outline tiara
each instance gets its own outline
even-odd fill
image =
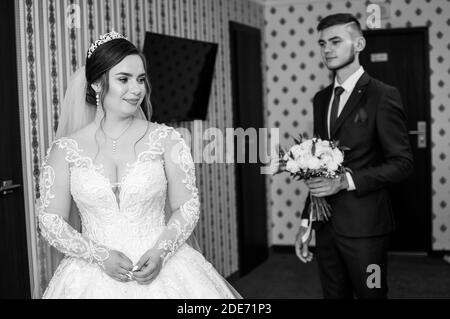
[[[98,47],[103,44],[112,40],[122,38],[127,40],[128,39],[121,34],[113,30],[110,32],[106,33],[102,35],[100,35],[100,38],[93,43],[91,45],[88,51],[87,55],[88,59]]]

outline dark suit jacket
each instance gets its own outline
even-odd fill
[[[345,146],[351,149],[344,154],[344,166],[352,169],[352,175],[356,190],[352,191],[345,190],[326,198],[332,209],[332,224],[336,233],[348,237],[368,237],[386,234],[394,230],[394,220],[387,189],[389,184],[401,181],[411,173],[413,168],[413,160],[406,125],[405,115],[399,93],[397,89],[373,78],[365,72],[360,78],[341,113],[331,134],[331,139],[339,141],[341,146]],[[333,88],[332,84],[316,94],[313,101],[314,111],[314,134],[324,139],[328,139],[327,126],[327,114]],[[309,200],[309,195],[301,218],[308,218],[307,207]]]

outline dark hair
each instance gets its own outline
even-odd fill
[[[321,31],[327,28],[332,26],[346,24],[350,23],[354,23],[358,32],[362,34],[362,31],[361,26],[359,22],[356,18],[356,17],[350,14],[346,13],[339,13],[337,14],[329,15],[323,18],[319,23],[317,27],[317,31]]]
[[[109,80],[108,76],[111,69],[129,55],[137,55],[141,57],[146,73],[147,71],[147,63],[146,58],[136,47],[136,46],[126,39],[121,38],[117,39],[111,40],[98,46],[90,57],[86,57],[85,69],[87,86],[86,91],[86,102],[90,104],[94,107],[96,106],[96,93],[90,85],[98,81],[99,81],[101,86],[100,99],[105,116],[106,114],[103,104],[104,99],[109,89]],[[152,112],[150,99],[151,89],[150,83],[147,76],[145,80],[146,93],[141,105],[149,120]],[[100,124],[100,128],[104,134],[103,125],[105,118],[104,116]],[[148,130],[149,125],[147,125],[147,130],[144,135],[135,142],[134,146],[136,146],[137,142],[143,138]],[[100,150],[97,140],[97,131],[95,137],[98,147],[98,151],[95,157],[96,158]]]

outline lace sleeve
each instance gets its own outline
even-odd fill
[[[157,240],[155,247],[160,250],[164,264],[187,239],[192,233],[199,219],[199,200],[195,177],[195,168],[190,150],[183,139],[177,131],[173,130],[171,135],[167,138],[164,153],[164,160],[166,177],[168,182],[168,196],[172,215],[167,223],[166,228]]]
[[[73,257],[81,258],[91,263],[95,263],[102,267],[104,262],[109,256],[109,251],[106,247],[102,246],[87,238],[73,228],[66,222],[69,216],[71,200],[70,187],[70,177],[69,166],[65,158],[65,151],[59,141],[55,141],[49,151],[41,167],[40,182],[40,189],[41,195],[37,204],[37,213],[39,228],[42,235],[51,245],[66,255]]]

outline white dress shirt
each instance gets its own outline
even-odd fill
[[[358,81],[365,71],[361,65],[360,68],[351,75],[341,84],[340,84],[335,76],[333,89],[332,94],[329,104],[327,118],[328,136],[330,136],[330,124],[331,108],[332,102],[334,98],[334,89],[339,86],[341,86],[344,90],[340,96],[340,98],[337,117],[339,117],[352,92]]]

